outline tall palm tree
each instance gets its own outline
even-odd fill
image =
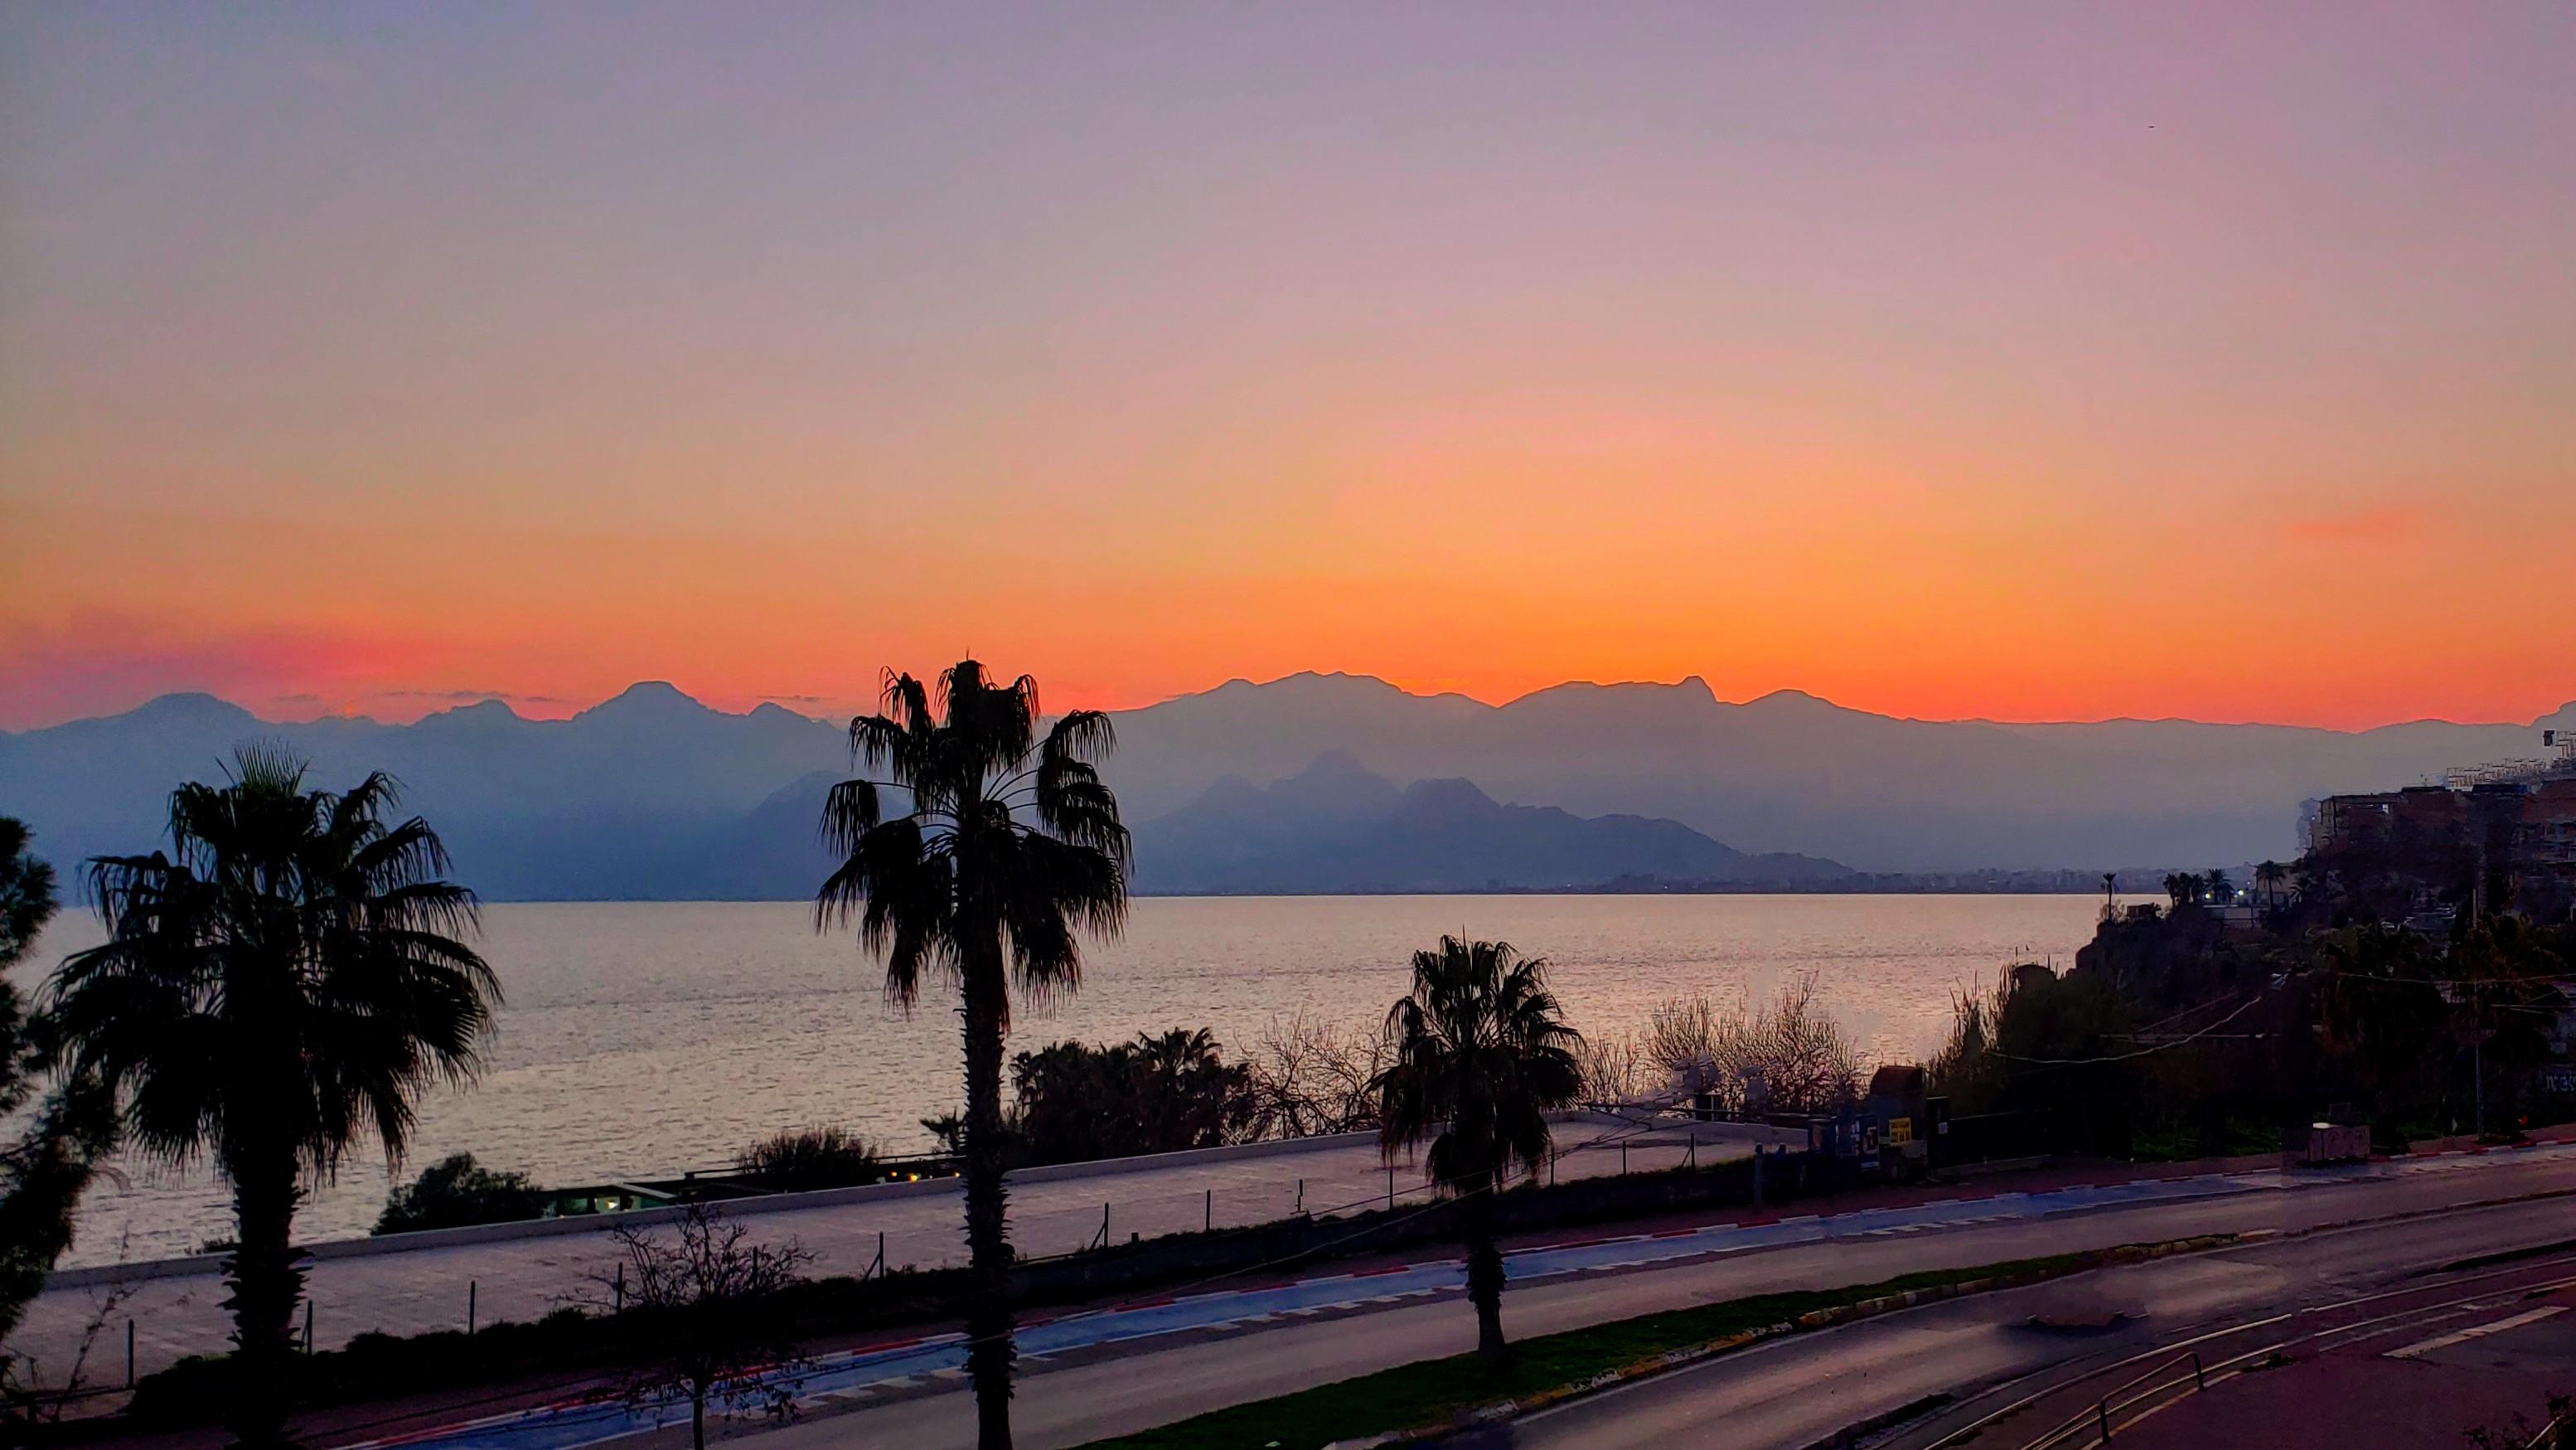
[[[1443,935],[1438,948],[1414,953],[1412,991],[1392,1007],[1385,1025],[1394,1059],[1371,1084],[1382,1103],[1381,1150],[1388,1159],[1429,1139],[1426,1167],[1437,1191],[1460,1196],[1468,1247],[1468,1288],[1479,1319],[1479,1353],[1489,1364],[1507,1353],[1499,1313],[1505,1271],[1495,1240],[1495,1196],[1514,1172],[1532,1176],[1545,1161],[1552,1141],[1546,1112],[1572,1105],[1580,1095],[1579,1035],[1565,1023],[1545,980],[1545,960],[1521,958],[1508,943],[1463,941]]]
[[[2256,866],[2254,876],[2256,884],[2263,893],[2266,905],[2279,905],[2281,889],[2289,877],[2289,870],[2279,862],[2267,859]]]
[[[1028,675],[1003,685],[968,658],[940,675],[935,706],[929,688],[910,675],[887,673],[879,713],[853,719],[848,737],[860,771],[885,770],[886,779],[856,778],[833,787],[822,818],[823,838],[842,862],[817,893],[817,930],[857,921],[860,946],[884,960],[887,998],[909,1010],[927,972],[953,980],[960,991],[965,1077],[966,1230],[970,1255],[969,1370],[977,1401],[979,1446],[991,1450],[1008,1447],[1013,1347],[1002,1152],[1001,1075],[1012,979],[1029,999],[1041,1000],[1079,986],[1080,930],[1111,936],[1124,924],[1129,839],[1094,761],[1115,743],[1111,723],[1100,711],[1073,711],[1040,736],[1037,685]],[[906,813],[888,818],[879,795],[885,788],[901,792]]]
[[[88,879],[109,940],[63,961],[48,988],[73,1063],[114,1092],[128,1142],[174,1164],[208,1154],[233,1193],[238,1245],[226,1261],[237,1349],[229,1425],[242,1446],[284,1445],[291,1319],[304,1277],[289,1232],[306,1184],[332,1175],[348,1150],[370,1131],[395,1162],[410,1138],[416,1098],[434,1082],[470,1079],[500,991],[490,968],[462,939],[477,926],[473,894],[443,879],[448,860],[437,835],[418,817],[387,824],[399,791],[381,772],[343,793],[304,789],[306,765],[280,749],[252,748],[237,755],[229,785],[183,784],[169,800],[167,852],[93,859]]]
[[[99,1162],[112,1147],[115,1122],[105,1094],[91,1075],[77,1075],[45,1092],[59,1050],[54,1024],[45,1013],[35,1012],[8,977],[56,911],[52,867],[26,850],[28,834],[20,821],[0,816],[0,1122],[15,1130],[0,1136],[0,1345],[5,1345],[29,1302],[41,1288],[55,1261],[72,1244],[75,1209]],[[17,1364],[0,1348],[0,1398],[6,1398]]]

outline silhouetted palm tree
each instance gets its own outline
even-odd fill
[[[1009,1303],[1000,1085],[1012,977],[1025,995],[1039,1000],[1079,985],[1078,927],[1107,936],[1124,924],[1129,841],[1112,795],[1092,763],[1114,743],[1110,721],[1096,710],[1068,713],[1039,739],[1037,686],[1027,675],[1002,686],[969,658],[941,675],[937,710],[925,685],[909,675],[887,675],[880,713],[853,719],[848,736],[860,770],[886,769],[888,780],[852,779],[833,787],[821,823],[826,842],[844,861],[818,891],[817,930],[857,918],[861,946],[885,959],[887,996],[908,1009],[926,972],[953,978],[961,992],[965,1066],[966,1209],[973,1292],[966,1327],[982,1448],[1008,1447],[1013,1344]],[[878,793],[887,786],[903,792],[908,812],[887,820]]]
[[[0,1122],[10,1130],[0,1136],[0,1345],[6,1345],[26,1305],[40,1290],[56,1259],[72,1243],[75,1211],[100,1159],[112,1148],[115,1125],[110,1102],[93,1075],[77,1074],[45,1091],[58,1055],[58,1034],[48,1014],[33,1011],[9,976],[56,910],[52,868],[26,850],[28,834],[20,821],[0,816]],[[7,1351],[0,1349],[0,1402],[8,1397],[16,1367]],[[8,1410],[0,1407],[0,1426],[10,1421]]]
[[[2281,889],[2289,875],[2288,869],[2279,862],[2267,859],[2256,866],[2254,876],[2256,884],[2263,893],[2267,904],[2278,905]]]
[[[1545,1161],[1552,1142],[1546,1112],[1571,1105],[1580,1094],[1579,1035],[1562,1020],[1558,1003],[1546,987],[1544,960],[1520,958],[1507,943],[1467,942],[1444,936],[1438,948],[1414,954],[1412,992],[1392,1007],[1386,1026],[1395,1057],[1372,1084],[1382,1102],[1381,1148],[1387,1158],[1430,1139],[1426,1167],[1437,1189],[1461,1196],[1468,1246],[1468,1287],[1479,1318],[1479,1353],[1490,1363],[1506,1353],[1499,1308],[1505,1273],[1494,1238],[1495,1196],[1514,1171],[1532,1175]]]
[[[65,959],[50,983],[51,1000],[74,1063],[114,1091],[128,1142],[173,1164],[207,1154],[232,1189],[239,1244],[226,1261],[237,1349],[229,1423],[240,1445],[284,1444],[292,1313],[304,1279],[289,1234],[306,1182],[329,1176],[360,1137],[372,1130],[391,1162],[405,1150],[417,1096],[435,1081],[469,1079],[500,988],[484,961],[460,940],[477,925],[472,893],[442,879],[448,861],[437,835],[417,817],[387,825],[398,791],[388,776],[373,774],[344,794],[304,790],[305,764],[280,750],[252,749],[238,755],[230,785],[184,784],[169,801],[169,852],[93,859],[89,883],[109,941]]]
[[[2219,905],[2232,905],[2235,897],[2235,888],[2232,880],[2223,869],[2213,869],[2201,878],[2202,887],[2207,896]]]

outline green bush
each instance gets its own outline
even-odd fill
[[[886,1177],[877,1150],[860,1136],[834,1127],[784,1131],[744,1149],[736,1157],[736,1167],[758,1185],[779,1191],[801,1191],[874,1183]]]
[[[471,1153],[457,1153],[422,1171],[411,1184],[394,1189],[371,1232],[375,1235],[529,1219],[541,1216],[545,1205],[545,1194],[527,1175],[515,1172],[494,1172],[480,1167]]]
[[[1085,1161],[1215,1146],[1248,1139],[1256,1114],[1249,1066],[1224,1062],[1218,1044],[1206,1029],[1139,1035],[1134,1042],[1095,1046],[1069,1040],[1015,1056],[1011,1069],[1018,1105],[1017,1128],[1031,1161],[1042,1163]]]

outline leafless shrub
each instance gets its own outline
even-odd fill
[[[1632,1034],[1586,1036],[1576,1055],[1581,1077],[1581,1103],[1591,1107],[1613,1107],[1635,1103],[1651,1095],[1659,1085],[1658,1076],[1639,1040]]]
[[[1759,1069],[1775,1110],[1802,1113],[1823,1113],[1837,1108],[1859,1096],[1861,1064],[1859,1052],[1839,1023],[1815,1004],[1816,981],[1812,974],[1784,987],[1779,997],[1756,1016],[1752,1024],[1747,1067]]]
[[[1690,1095],[1717,1090],[1722,1065],[1739,1055],[1746,1029],[1741,1006],[1720,1009],[1703,994],[1667,1000],[1652,1010],[1641,1050],[1645,1058],[1678,1091]]]
[[[705,1450],[705,1412],[711,1402],[733,1409],[757,1408],[780,1420],[793,1415],[793,1379],[806,1362],[786,1332],[786,1316],[777,1312],[777,1297],[798,1282],[815,1256],[792,1239],[779,1246],[748,1242],[748,1227],[706,1204],[692,1204],[667,1238],[651,1228],[621,1222],[610,1229],[618,1250],[611,1273],[591,1275],[595,1292],[583,1300],[583,1308],[622,1308],[653,1357],[630,1372],[619,1388],[630,1407],[689,1405],[695,1447]]]
[[[1379,1106],[1368,1085],[1388,1061],[1388,1047],[1380,1033],[1344,1030],[1323,1019],[1301,1012],[1285,1020],[1274,1018],[1256,1042],[1249,1057],[1254,1105],[1253,1134],[1257,1137],[1295,1138],[1374,1129],[1379,1125]]]
[[[1785,985],[1776,999],[1749,1016],[1741,1004],[1716,1005],[1703,995],[1670,999],[1653,1010],[1641,1047],[1645,1061],[1665,1079],[1676,1096],[1705,1098],[1721,1111],[1733,1113],[1758,1109],[1794,1113],[1827,1113],[1858,1095],[1860,1054],[1842,1027],[1815,1002],[1816,980],[1810,975]]]
[[[2000,1103],[2009,1075],[2007,1062],[1998,1051],[2004,1012],[2011,990],[2011,970],[2006,968],[1986,992],[1953,991],[1953,1026],[1949,1040],[1926,1065],[1934,1090],[1951,1099],[1957,1112],[1984,1111]]]
[[[15,1426],[60,1424],[70,1409],[99,1388],[89,1378],[91,1359],[108,1327],[138,1290],[138,1281],[120,1274],[106,1285],[105,1292],[92,1294],[91,1311],[74,1346],[70,1362],[58,1382],[43,1385],[38,1376],[46,1369],[34,1359],[0,1345],[0,1432]],[[131,1226],[120,1236],[116,1264],[122,1266],[130,1262]]]

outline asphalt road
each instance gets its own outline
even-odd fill
[[[2372,1336],[2401,1352],[2454,1323],[2477,1329],[2526,1315],[2525,1295],[2576,1285],[2576,1252],[2444,1272],[2473,1253],[2576,1241],[2576,1217],[2565,1200],[2544,1200],[2364,1225],[2106,1270],[2058,1282],[1940,1304],[1819,1334],[1796,1336],[1562,1406],[1462,1445],[1540,1447],[1814,1446],[1849,1428],[1947,1394],[1956,1401],[1872,1443],[1915,1450],[1974,1442],[1983,1450],[2096,1445],[2105,1419],[2122,1438],[2137,1439],[2148,1412],[2180,1400],[2201,1383],[2223,1384],[2254,1365]],[[2463,1409],[2439,1438],[2449,1444],[2478,1416]],[[2268,1436],[2262,1442],[2287,1447],[2301,1442]]]
[[[2475,1254],[2576,1239],[2576,1206],[2563,1200],[2469,1212],[2466,1203],[2540,1193],[2576,1193],[2576,1149],[2542,1149],[2512,1155],[2409,1161],[2328,1177],[2234,1175],[2269,1185],[2201,1196],[2071,1205],[2063,1213],[1854,1230],[1850,1235],[1638,1264],[1605,1264],[1516,1283],[1505,1300],[1508,1331],[1533,1335],[1762,1292],[1876,1282],[1902,1273],[2220,1232],[2272,1232],[2298,1237],[1918,1309],[1829,1332],[1793,1337],[1521,1422],[1491,1444],[1806,1447],[1851,1425],[1934,1394],[1968,1395],[1987,1383],[2155,1342],[2177,1326],[2278,1311],[2264,1307],[2330,1300]],[[1259,1313],[1205,1329],[1153,1333],[1028,1363],[1015,1408],[1019,1442],[1044,1450],[1158,1425],[1223,1406],[1473,1348],[1472,1317],[1454,1289],[1441,1288],[1303,1312]],[[945,1370],[823,1397],[800,1423],[757,1437],[761,1450],[897,1445],[934,1448],[972,1444],[971,1410],[960,1379]],[[2437,1215],[2325,1233],[2325,1226],[2401,1215]],[[2033,1313],[2060,1327],[2032,1327]]]

